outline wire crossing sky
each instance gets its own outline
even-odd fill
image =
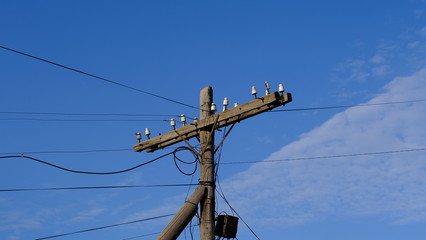
[[[198,107],[192,106],[179,101],[175,100],[152,93],[125,84],[118,82],[102,77],[92,74],[73,68],[54,62],[26,53],[0,45],[0,48],[12,52],[25,56],[41,61],[47,63],[66,69],[85,75],[113,84],[118,86],[123,87],[143,93],[154,97],[178,104],[192,108],[199,109]]]
[[[187,144],[178,144],[152,153],[132,151],[138,141],[134,133],[141,133],[142,141],[173,130],[168,121],[174,118],[180,128],[179,117],[183,113],[188,119],[199,115],[200,89],[212,85],[214,102],[220,111],[226,96],[229,106],[240,105],[253,100],[252,87],[256,87],[259,97],[264,97],[266,80],[275,92],[282,83],[293,96],[292,102],[270,113],[261,114],[236,124],[232,131],[216,131],[215,175],[220,182],[215,215],[226,213],[240,217],[237,239],[282,239],[377,240],[423,240],[425,235],[426,163],[424,156],[426,130],[423,126],[426,121],[425,101],[426,83],[426,6],[424,0],[366,1],[222,1],[97,1],[22,1],[4,1],[0,10],[2,36],[0,46],[0,103],[0,152],[1,158],[0,177],[0,210],[0,239],[13,240],[41,238],[80,231],[95,226],[108,226],[112,223],[125,223],[176,212],[198,185],[198,161],[190,151],[181,151],[162,156]],[[106,228],[58,238],[115,239],[154,238],[146,234],[161,232],[168,222],[168,217],[119,227]],[[196,217],[177,240],[198,238],[199,228]],[[118,174],[76,174],[65,169],[80,172],[103,173],[122,172]],[[198,150],[199,142],[194,138],[188,142]],[[126,79],[122,83],[112,79]],[[150,135],[143,134],[148,127]]]

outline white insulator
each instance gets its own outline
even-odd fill
[[[136,132],[136,137],[139,142],[140,142],[141,138],[142,140],[141,134],[139,131],[137,134]]]
[[[149,128],[145,128],[145,135],[149,137],[150,133],[150,132]]]
[[[228,99],[229,98],[225,97],[223,103],[223,111],[227,110],[227,107],[229,103],[228,104]]]
[[[183,125],[185,126],[186,124],[186,116],[183,114],[181,114],[180,117],[180,119]]]
[[[223,103],[224,106],[228,106],[229,102],[228,104],[228,99],[229,98],[225,97]]]
[[[173,127],[177,126],[176,125],[175,119],[173,117],[170,121],[170,125]]]
[[[252,90],[251,93],[252,95],[256,95],[257,93],[256,87],[254,86],[252,86]]]
[[[211,105],[211,110],[212,112],[216,112],[217,108],[216,109],[216,105],[217,104],[213,103]]]
[[[285,89],[283,85],[284,84],[279,84],[279,91],[280,93],[284,93]]]
[[[265,82],[265,86],[266,90],[265,93],[266,95],[270,94],[270,86],[268,82],[266,80]]]
[[[197,123],[198,122],[198,118],[196,117],[193,118],[193,123]]]
[[[237,101],[235,104],[234,102],[234,107],[237,107],[238,105]]]

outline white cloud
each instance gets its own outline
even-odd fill
[[[333,216],[381,216],[390,223],[401,224],[412,222],[426,222],[426,163],[423,152],[377,155],[279,163],[257,163],[223,183],[225,192],[235,207],[248,217],[255,219],[259,222],[291,225]],[[421,148],[426,146],[426,130],[423,126],[426,121],[425,103],[408,103],[402,104],[352,108],[338,114],[317,128],[300,136],[299,140],[285,146],[280,150],[272,154],[267,160],[276,159],[286,159],[290,157],[304,157]],[[368,103],[374,103],[422,99],[426,90],[426,67],[411,76],[396,78],[384,87],[384,92],[371,99]]]

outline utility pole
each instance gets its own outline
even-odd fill
[[[205,186],[207,190],[206,197],[201,202],[201,211],[200,218],[201,216],[200,231],[200,239],[205,240],[214,240],[214,233],[215,227],[214,223],[215,211],[215,185],[214,172],[215,168],[214,157],[214,125],[207,128],[201,129],[200,134],[201,153],[200,176],[200,184]],[[213,100],[213,92],[212,87],[208,86],[201,90],[200,97],[200,120],[208,119],[212,114],[211,107]]]
[[[214,152],[217,147],[214,143],[214,132],[218,129],[241,121],[264,112],[286,104],[292,101],[292,95],[289,93],[284,93],[284,88],[280,83],[279,92],[269,93],[269,85],[266,81],[266,96],[257,98],[257,92],[253,86],[252,93],[256,98],[252,101],[239,105],[227,110],[224,108],[223,112],[215,114],[211,109],[213,101],[213,92],[212,87],[208,86],[201,90],[200,95],[200,121],[185,125],[180,128],[147,140],[134,145],[134,151],[139,152],[143,151],[152,152],[183,141],[189,145],[187,140],[193,137],[199,137],[200,145],[200,153],[191,147],[192,151],[200,157],[200,179],[199,186],[157,238],[157,240],[175,240],[194,216],[197,210],[198,203],[200,203],[200,213],[201,217],[200,230],[200,240],[214,240],[215,224],[215,173]],[[223,143],[223,139],[219,145]]]

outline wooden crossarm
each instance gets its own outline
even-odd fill
[[[187,140],[198,135],[200,130],[206,128],[210,128],[214,124],[217,118],[216,126],[216,130],[231,124],[264,112],[286,104],[292,101],[292,97],[291,93],[285,93],[281,95],[277,92],[275,92],[238,106],[213,115],[207,118],[166,133],[140,143],[134,145],[134,151],[139,152],[143,151],[150,152],[175,144],[182,141],[185,139]]]

